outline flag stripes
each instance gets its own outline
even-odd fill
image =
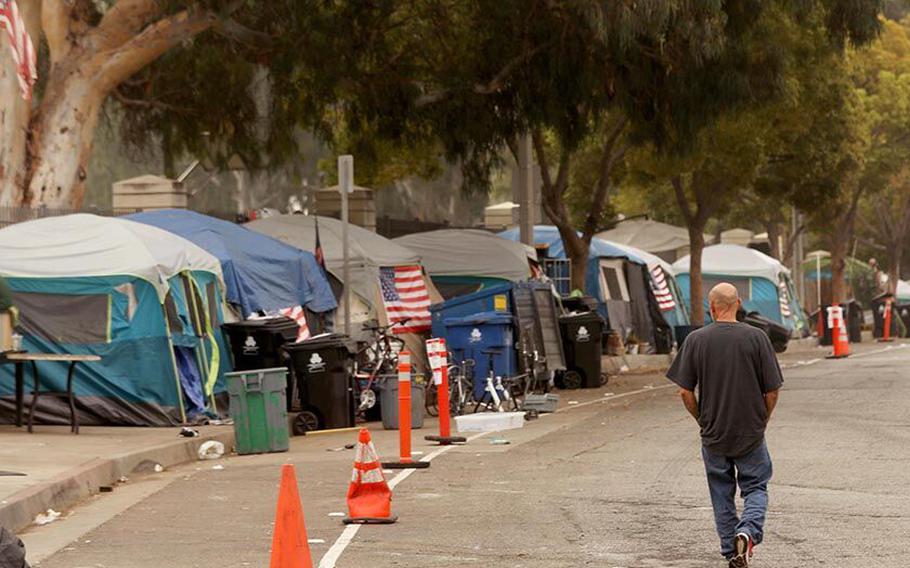
[[[409,333],[418,333],[430,330],[431,322],[429,310],[430,299],[422,271],[419,266],[380,267],[380,283],[382,299],[390,323],[395,323],[410,318],[406,324],[392,328],[392,332],[396,334]]]
[[[657,265],[651,269],[651,284],[652,290],[660,310],[664,311],[668,311],[676,308],[677,304],[671,292],[667,278],[665,273],[661,266]]]

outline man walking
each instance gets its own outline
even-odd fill
[[[772,474],[772,465],[764,437],[765,429],[775,406],[783,379],[771,342],[764,332],[747,324],[737,322],[736,314],[741,304],[735,286],[722,282],[709,292],[710,311],[714,323],[692,333],[686,339],[666,376],[678,385],[685,407],[699,423],[703,445],[702,451],[722,554],[728,559],[730,568],[747,567],[751,558],[753,546],[761,543],[768,500],[767,486]],[[741,518],[737,514],[735,497],[737,484],[744,502]]]

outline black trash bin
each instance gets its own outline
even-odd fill
[[[897,320],[900,314],[891,294],[882,294],[872,299],[871,305],[873,314],[873,338],[882,338],[884,335],[884,328],[885,306],[887,299],[892,299],[892,304],[891,331],[890,337],[894,338],[898,337],[899,327]]]
[[[862,335],[863,315],[862,306],[857,300],[849,300],[843,304],[844,308],[844,316],[847,329],[849,342],[854,343],[860,343],[862,340]],[[819,344],[823,346],[832,346],[832,340],[831,330],[828,326],[828,309],[829,305],[824,305],[822,309],[813,313],[811,317],[816,324],[819,335]]]
[[[782,353],[786,351],[790,338],[790,330],[784,326],[779,324],[757,312],[750,312],[743,317],[742,321],[763,331],[769,337],[776,353]]]
[[[306,430],[344,428],[355,426],[355,415],[352,379],[354,344],[347,335],[333,334],[295,344],[285,344],[284,349],[290,357],[292,373],[296,383],[301,405],[301,412],[294,424],[295,434]]]
[[[281,316],[276,318],[249,320],[223,324],[222,328],[227,334],[232,353],[234,371],[245,371],[276,368],[288,366],[287,356],[281,349],[285,343],[295,341],[298,333],[298,324],[289,318]],[[288,411],[292,411],[294,399],[294,383],[288,380],[286,398]]]
[[[605,324],[600,315],[595,312],[581,313],[561,316],[559,320],[566,361],[566,370],[557,377],[557,385],[561,388],[596,388],[606,384],[602,372],[601,346],[603,331]]]
[[[568,312],[591,312],[596,311],[597,305],[597,300],[590,296],[568,296],[562,298],[561,301],[563,309]]]
[[[223,328],[228,336],[233,356],[234,370],[239,371],[265,369],[286,366],[287,363],[281,351],[281,347],[286,343],[295,341],[298,333],[298,325],[291,319],[284,317],[257,320],[249,320],[223,324]]]

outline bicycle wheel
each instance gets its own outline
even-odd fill
[[[431,381],[425,390],[425,410],[427,414],[432,417],[438,417],[438,387]]]

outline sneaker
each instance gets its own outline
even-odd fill
[[[735,538],[735,546],[736,552],[734,557],[730,559],[728,567],[731,568],[744,568],[748,567],[753,553],[753,543],[751,537],[745,533],[738,533]]]

